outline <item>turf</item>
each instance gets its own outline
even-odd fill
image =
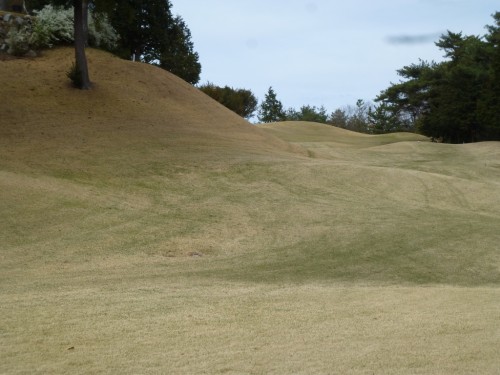
[[[102,52],[88,50],[94,89],[84,93],[71,88],[64,77],[71,64],[72,50],[62,49],[46,52],[41,58],[0,61],[0,95],[0,249],[0,373],[274,373],[495,374],[500,367],[497,348],[500,344],[500,162],[500,142],[461,145],[435,144],[415,134],[363,135],[325,125],[306,123],[251,125],[179,79],[162,70],[147,65],[123,61]]]

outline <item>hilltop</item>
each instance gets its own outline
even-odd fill
[[[88,50],[93,90],[84,92],[72,89],[64,75],[71,65],[72,49],[47,50],[41,58],[0,61],[0,293],[0,373],[214,373],[276,373],[495,374],[499,367],[500,238],[500,142],[459,145],[436,144],[416,134],[363,135],[321,124],[290,122],[253,126],[180,79],[160,69],[143,64],[124,61],[100,51]]]
[[[277,123],[264,124],[258,125],[265,131],[289,142],[295,142],[302,143],[311,142],[336,143],[338,147],[343,145],[363,147],[407,141],[430,141],[427,137],[411,133],[396,133],[380,135],[371,135],[359,133],[333,126],[326,126],[323,124],[298,121],[292,122],[286,121]]]
[[[262,132],[193,87],[170,73],[150,65],[121,60],[105,52],[89,49],[88,58],[94,88],[88,92],[73,89],[65,76],[73,61],[73,51],[68,47],[44,52],[40,59],[21,59],[1,62],[2,100],[1,106],[2,122],[0,129],[0,158],[14,162],[21,156],[17,153],[28,149],[38,170],[44,160],[51,164],[56,160],[66,159],[65,164],[95,164],[96,159],[89,163],[88,152],[107,150],[107,156],[113,155],[114,160],[104,157],[103,163],[113,169],[119,168],[147,167],[148,160],[159,158],[161,154],[165,161],[174,162],[181,159],[197,162],[208,159],[223,159],[251,155],[305,152]],[[141,161],[130,156],[132,150],[141,149]],[[122,160],[119,165],[113,166],[117,159]],[[128,167],[122,166],[125,161],[129,163]]]

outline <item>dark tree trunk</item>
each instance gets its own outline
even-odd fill
[[[86,18],[85,14],[88,12],[87,1],[83,0],[73,0],[74,8],[74,28],[75,50],[76,67],[81,77],[81,89],[86,90],[91,89],[91,84],[88,71],[88,67],[85,52],[85,31],[84,21]]]
[[[88,0],[82,0],[83,24],[83,30],[85,45],[85,47],[88,47]]]

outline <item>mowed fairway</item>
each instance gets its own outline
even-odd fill
[[[124,61],[98,51],[88,50],[94,90],[82,93],[69,87],[64,76],[71,64],[72,50],[60,48],[34,60],[0,60],[0,374],[127,374],[154,373],[185,374],[498,374],[500,368],[500,142],[460,145],[435,144],[416,134],[369,136],[313,123],[282,123],[252,126],[179,79],[152,66]]]

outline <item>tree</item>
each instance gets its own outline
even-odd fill
[[[464,36],[449,32],[447,35],[443,35],[436,45],[443,49],[451,60],[447,61],[436,68],[430,81],[432,86],[428,100],[429,106],[429,112],[421,119],[420,128],[423,133],[430,136],[443,138],[447,142],[453,143],[472,142],[484,139],[485,128],[487,124],[479,121],[478,114],[478,103],[481,97],[483,87],[487,85],[488,79],[488,62],[486,56],[485,42],[475,36]]]
[[[486,54],[489,62],[488,67],[488,79],[482,90],[481,97],[478,103],[478,122],[490,125],[484,130],[486,138],[500,140],[500,11],[492,15],[495,21],[495,25],[487,26],[488,34],[486,35],[487,47]]]
[[[72,0],[74,15],[73,23],[74,37],[75,59],[75,63],[68,75],[72,80],[76,87],[85,90],[91,89],[91,83],[88,70],[88,65],[85,50],[88,40],[88,16],[89,0]],[[42,0],[28,0],[26,5],[29,11],[38,10],[49,4],[56,5],[65,5],[67,6],[72,3],[68,0],[54,0],[50,1]],[[106,0],[96,0],[97,3],[107,3],[112,1]]]
[[[397,71],[398,75],[406,80],[392,85],[381,93],[374,101],[383,103],[385,111],[391,111],[393,115],[398,117],[409,123],[411,127],[415,127],[418,121],[429,109],[429,95],[432,84],[432,80],[436,77],[435,73],[438,68],[438,64],[434,63],[429,63],[421,60],[418,64],[412,64]]]
[[[400,131],[407,131],[411,129],[406,126],[397,113],[389,104],[382,102],[382,103],[374,107],[374,109],[370,108],[368,111],[369,132],[373,134],[381,134]]]
[[[286,115],[283,109],[283,105],[277,98],[277,96],[272,87],[269,87],[268,92],[266,93],[264,101],[261,103],[258,116],[259,121],[265,123],[275,122],[282,121],[286,119]]]
[[[170,10],[171,6],[169,0],[117,0],[110,14],[112,24],[121,37],[119,45],[116,52],[120,57],[137,61],[152,61],[157,57],[156,53],[164,48],[166,43],[165,36],[165,31],[172,23],[173,17]]]
[[[358,132],[365,133],[369,132],[368,114],[369,108],[370,110],[370,105],[363,100],[362,99],[358,99],[355,107],[348,107],[348,116],[347,129]]]
[[[88,67],[85,51],[86,41],[86,31],[87,27],[88,2],[85,0],[73,0],[74,12],[74,17],[75,61],[75,69],[74,73],[79,77],[73,82],[78,82],[79,89],[87,90],[91,88],[91,84],[89,76]]]
[[[25,5],[28,12],[31,13],[36,10],[40,10],[45,6],[51,4],[56,5],[52,2],[47,0],[25,0]],[[56,4],[58,5],[60,5],[61,4]]]
[[[247,119],[251,118],[256,110],[258,101],[254,94],[250,90],[242,89],[235,89],[228,86],[220,87],[209,82],[199,87],[200,90],[240,116]]]
[[[349,119],[345,110],[338,108],[330,115],[328,120],[327,123],[337,127],[343,128],[347,128],[348,121]]]
[[[385,105],[387,109],[402,120],[410,119],[420,132],[428,136],[442,139],[446,142],[457,143],[500,139],[500,12],[493,15],[496,25],[487,27],[489,32],[485,37],[469,36],[449,31],[436,42],[436,46],[443,50],[446,60],[438,64],[423,62],[405,67],[398,72],[405,80],[391,86],[380,94],[376,100]]]
[[[177,75],[188,82],[194,84],[199,81],[201,66],[198,55],[194,50],[190,31],[183,19],[179,16],[174,17],[171,12],[171,4],[169,0],[81,0],[84,9],[82,21],[78,27],[83,27],[84,40],[88,29],[86,19],[89,5],[93,10],[107,14],[112,26],[120,36],[118,44],[112,51],[122,58],[145,62],[156,65]],[[49,4],[69,6],[76,3],[66,0],[26,0],[29,11],[40,9]]]
[[[192,84],[198,83],[201,71],[201,66],[198,53],[194,51],[194,47],[191,38],[191,33],[181,16],[177,16],[173,19],[173,23],[168,36],[169,43],[158,55],[155,61],[159,61],[158,65],[162,68],[182,78],[186,81]]]
[[[201,71],[198,54],[194,51],[190,32],[185,22],[180,16],[174,17],[171,12],[171,4],[169,0],[117,0],[116,5],[110,12],[111,23],[121,37],[116,52],[122,58],[145,62],[156,65],[177,75],[193,85],[198,82]]]
[[[285,114],[286,120],[291,121],[304,121],[322,123],[327,123],[328,117],[326,107],[322,106],[318,108],[315,106],[305,105],[301,107],[299,111],[292,108],[288,109]]]

